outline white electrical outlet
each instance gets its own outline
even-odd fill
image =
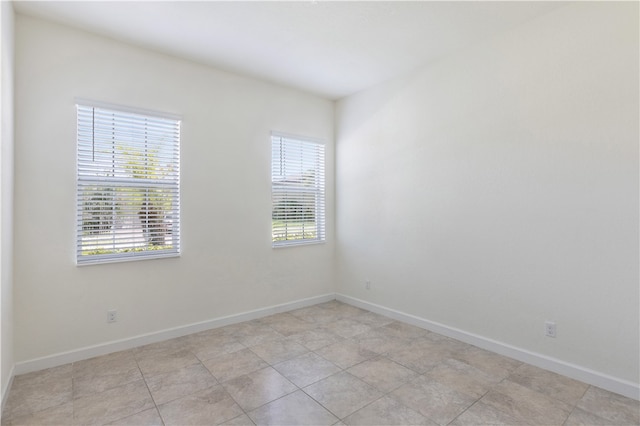
[[[368,290],[372,289],[371,288],[371,281],[367,280],[366,282],[365,280],[365,288]]]
[[[545,336],[555,338],[557,334],[556,333],[556,323],[551,321],[546,321],[545,324]]]
[[[107,321],[108,323],[112,323],[117,321],[117,310],[110,310],[108,311],[107,312]]]

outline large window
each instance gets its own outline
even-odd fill
[[[180,246],[179,157],[180,123],[178,119],[108,107],[104,108],[89,104],[77,105],[77,264],[129,260],[143,258],[174,256],[179,254]]]
[[[273,133],[272,138],[272,241],[274,247],[321,242],[325,241],[325,180],[324,145],[313,141]]]

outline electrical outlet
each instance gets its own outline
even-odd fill
[[[556,323],[551,321],[546,321],[545,324],[545,336],[549,337],[556,338]]]
[[[371,281],[367,280],[366,282],[365,280],[365,288],[368,290],[372,289],[371,288]]]
[[[117,321],[117,310],[110,310],[108,311],[107,312],[107,321],[108,323],[112,323]]]

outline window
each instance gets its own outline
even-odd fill
[[[93,105],[77,105],[77,263],[81,264],[173,256],[178,255],[180,248],[179,155],[180,123],[178,119],[100,107]]]
[[[324,145],[313,141],[289,137],[272,133],[272,243],[274,247],[321,242],[325,241],[325,206]]]

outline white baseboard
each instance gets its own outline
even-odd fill
[[[469,344],[542,368],[633,399],[640,400],[640,385],[635,383],[618,378],[583,367],[544,355],[536,353],[504,343],[412,315],[345,295],[337,293],[336,300],[367,310],[444,335]]]
[[[335,293],[298,300],[282,304],[200,322],[124,339],[87,347],[30,360],[16,363],[11,376],[18,375],[41,370],[87,359],[94,357],[166,340],[228,325],[260,318],[274,314],[285,312],[329,301],[335,299]]]

